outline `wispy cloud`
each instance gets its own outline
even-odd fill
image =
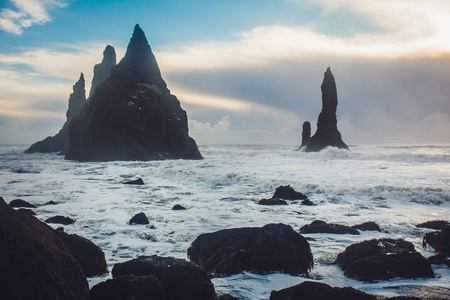
[[[23,29],[35,25],[41,25],[53,20],[49,13],[53,9],[68,6],[68,0],[10,0],[11,4],[16,7],[12,9],[3,8],[0,12],[0,30],[3,30],[13,34],[19,35],[23,33]]]

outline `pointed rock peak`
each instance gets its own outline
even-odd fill
[[[115,66],[116,60],[116,53],[114,47],[107,45],[103,53],[103,58],[102,63],[108,62],[112,60]]]
[[[323,112],[335,114],[336,112],[338,102],[337,97],[337,93],[335,80],[330,68],[329,66],[324,74],[324,78],[321,86],[322,94],[322,110]]]
[[[79,80],[76,83],[73,87],[74,92],[78,89],[80,88],[83,89],[85,88],[85,80],[83,72],[82,74],[81,72]]]
[[[146,38],[145,34],[138,24],[136,24],[135,28],[129,43],[125,57],[127,57],[131,55],[144,55],[151,51],[150,47]]]

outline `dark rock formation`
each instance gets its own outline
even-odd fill
[[[376,231],[381,232],[381,230],[378,224],[372,221],[371,221],[360,224],[351,227],[362,231]]]
[[[124,182],[124,184],[137,185],[144,185],[144,182],[142,178],[138,178],[138,179],[126,182]]]
[[[58,228],[55,232],[63,241],[72,255],[80,264],[84,272],[87,277],[102,275],[108,272],[107,265],[104,252],[99,247],[89,240],[75,234],[68,234],[64,232],[62,228]]]
[[[129,223],[130,225],[137,224],[144,225],[149,224],[149,221],[145,213],[142,212],[135,215],[135,216],[130,219]]]
[[[172,210],[186,210],[186,208],[184,206],[177,204],[173,206]]]
[[[310,122],[306,121],[303,123],[302,130],[302,142],[300,148],[305,147],[307,146],[310,140],[311,134],[311,126]]]
[[[191,261],[197,264],[211,276],[216,277],[228,276],[240,273],[244,271],[249,271],[258,274],[266,274],[276,272],[281,272],[293,275],[306,275],[313,265],[313,258],[309,244],[305,238],[293,230],[290,226],[282,224],[270,224],[260,228],[245,228],[227,229],[212,233],[203,234],[197,237],[188,250],[188,255]]]
[[[321,86],[322,94],[322,110],[319,116],[317,124],[317,131],[310,139],[306,147],[305,151],[312,152],[316,152],[321,150],[328,146],[332,146],[344,149],[348,149],[348,147],[342,140],[341,135],[337,128],[337,121],[336,112],[338,101],[335,80],[329,66],[327,70],[324,74],[324,79]]]
[[[292,299],[299,300],[377,300],[377,297],[362,292],[350,287],[339,288],[337,287],[332,287],[324,283],[305,281],[305,282],[288,288],[277,291],[271,291],[270,300],[288,300]]]
[[[241,299],[232,296],[228,294],[222,294],[224,295],[220,295],[218,298],[218,300],[239,300]]]
[[[448,225],[441,230],[443,231],[432,232],[426,233],[423,239],[423,246],[425,247],[427,244],[434,248],[436,251],[450,257],[450,225]]]
[[[311,200],[307,199],[306,199],[302,201],[301,200],[301,205],[304,205],[311,206],[315,205]]]
[[[429,221],[418,224],[416,227],[423,228],[427,228],[431,229],[440,230],[444,229],[446,226],[450,225],[450,222],[443,220],[432,220],[434,221]]]
[[[115,50],[111,45],[107,45],[103,53],[103,58],[101,63],[94,66],[93,77],[90,91],[89,98],[93,95],[97,86],[98,86],[109,78],[111,73],[112,68],[116,65],[116,55]]]
[[[159,279],[154,276],[145,276],[123,275],[97,284],[89,291],[91,300],[148,300],[150,299],[155,300],[166,300],[164,289]]]
[[[21,208],[17,210],[19,212],[25,214],[29,216],[34,216],[37,214],[34,211],[30,209]]]
[[[166,296],[166,300],[176,300],[180,299],[191,300],[212,300],[217,298],[213,284],[204,271],[194,264],[185,260],[168,257],[159,257],[155,255],[153,256],[141,256],[135,259],[122,263],[116,264],[111,272],[114,278],[123,275],[130,275],[147,276],[152,275],[158,278],[162,283]]]
[[[431,264],[440,264],[445,265],[448,267],[450,267],[450,260],[447,255],[441,254],[437,254],[432,256],[427,259],[430,263]]]
[[[373,239],[348,246],[344,252],[339,254],[335,262],[344,272],[345,276],[358,280],[368,282],[373,282],[379,280],[388,280],[397,277],[408,278],[434,278],[434,274],[428,261],[419,253],[415,249],[412,243],[399,239]]]
[[[49,137],[30,146],[24,153],[32,153],[37,152],[44,153],[59,152],[64,155],[67,151],[69,146],[69,132],[68,134],[70,120],[81,112],[86,102],[85,87],[85,80],[82,72],[78,81],[73,87],[73,93],[70,95],[69,100],[68,109],[66,113],[67,118],[61,130],[53,137]]]
[[[278,198],[272,198],[268,199],[263,199],[258,202],[258,204],[263,205],[288,205],[286,201]]]
[[[38,207],[28,202],[21,199],[16,199],[14,200],[13,200],[8,204],[12,207],[17,208],[21,207],[30,208],[36,208]]]
[[[51,217],[44,221],[47,223],[54,223],[58,224],[69,225],[75,223],[75,220],[71,219],[70,217],[60,216],[53,216],[55,217]]]
[[[97,87],[81,114],[73,118],[69,127],[69,136],[70,144],[66,159],[71,159],[83,161],[139,160],[177,159],[202,159],[201,155],[194,140],[188,136],[187,116],[176,97],[171,94],[161,76],[159,68],[143,31],[136,25],[125,56],[112,70],[109,78]]]
[[[439,287],[420,285],[400,285],[398,286],[387,286],[383,288],[387,292],[392,292],[402,296],[397,296],[400,298],[386,298],[386,300],[396,299],[407,300],[411,299],[430,300],[439,300],[450,299],[450,289]]]
[[[276,190],[272,198],[278,198],[288,200],[303,200],[307,199],[307,196],[301,193],[296,191],[289,185],[285,186],[279,186]]]
[[[88,284],[80,266],[70,253],[65,245],[49,226],[37,219],[15,211],[0,198],[0,299],[37,299],[41,300],[78,299],[88,299]]]
[[[330,223],[327,223],[323,221],[319,220],[316,220],[311,223],[312,224],[306,225],[300,228],[300,232],[304,234],[317,233],[322,233],[343,234],[350,234],[357,235],[360,233],[356,229],[348,226]]]

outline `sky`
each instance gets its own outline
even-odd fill
[[[103,50],[107,44],[114,46],[119,61],[123,56],[135,24],[139,24],[144,31],[158,62],[163,78],[188,115],[190,135],[200,144],[267,144],[300,145],[303,121],[311,121],[313,134],[321,107],[321,85],[326,68],[330,66],[336,80],[339,104],[337,109],[338,127],[345,142],[350,145],[369,144],[450,144],[450,0],[176,0],[155,1],[21,0],[0,0],[0,144],[30,144],[57,133],[63,125],[70,93],[81,72],[85,75],[88,94],[94,65],[101,62]]]

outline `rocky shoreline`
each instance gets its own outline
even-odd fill
[[[187,252],[190,261],[171,257],[153,256],[141,256],[126,262],[115,264],[112,270],[113,278],[92,287],[89,292],[86,277],[102,275],[108,272],[104,253],[99,247],[88,240],[75,234],[66,234],[63,229],[53,229],[32,215],[35,205],[19,199],[12,200],[9,205],[0,198],[0,236],[2,240],[0,250],[1,268],[8,271],[2,280],[2,295],[9,299],[226,299],[240,299],[229,295],[218,295],[210,278],[226,277],[246,271],[258,274],[266,274],[278,272],[305,277],[305,282],[285,289],[272,291],[269,299],[450,299],[450,290],[445,289],[415,286],[398,288],[397,293],[408,297],[378,298],[352,288],[332,287],[311,277],[309,272],[313,267],[313,253],[308,241],[315,239],[311,236],[302,237],[302,234],[324,233],[333,234],[357,234],[364,230],[383,230],[374,222],[351,226],[315,221],[298,229],[282,224],[269,224],[265,226],[229,229],[200,235],[192,243]],[[347,277],[366,282],[374,282],[396,278],[434,278],[431,264],[449,265],[450,224],[442,219],[418,224],[417,228],[427,228],[438,231],[427,232],[424,236],[424,246],[432,247],[437,254],[427,259],[418,253],[411,243],[398,239],[373,239],[350,245],[336,257],[335,264],[340,267]],[[279,186],[273,198],[293,201],[307,197],[288,186]],[[66,224],[67,219],[60,215],[52,222]],[[306,228],[317,227],[313,230],[306,232]],[[31,249],[24,252],[16,249]],[[54,259],[44,259],[48,256]]]

